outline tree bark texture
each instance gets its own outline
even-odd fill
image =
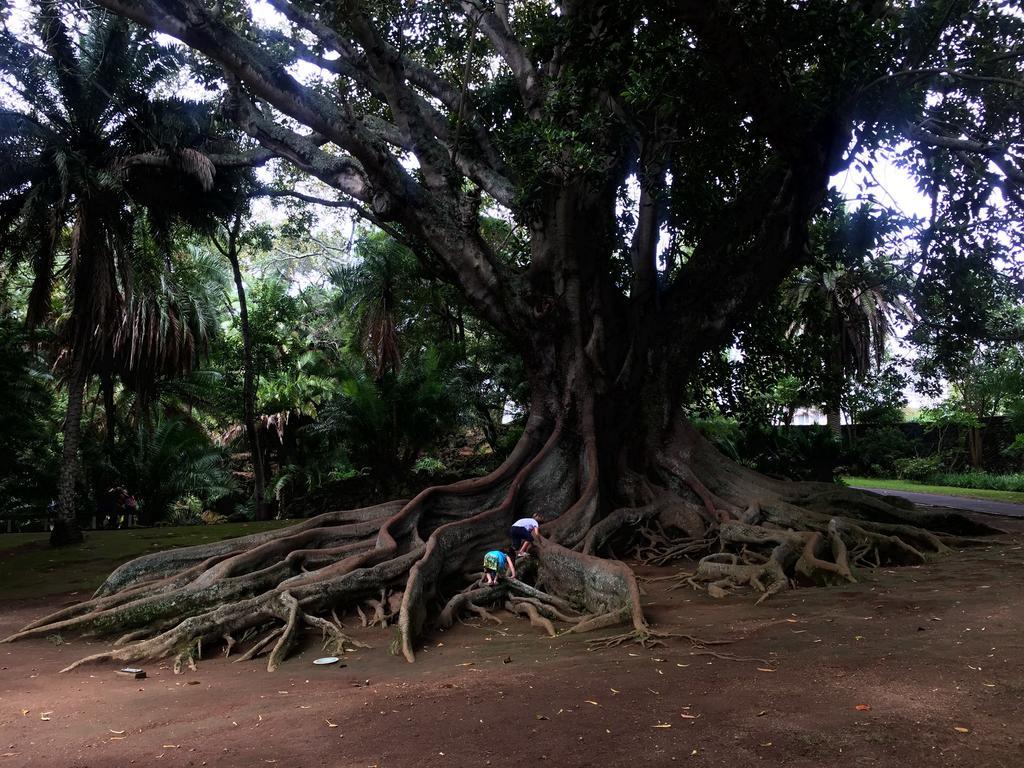
[[[73,357],[67,383],[67,393],[68,401],[63,430],[62,460],[58,480],[58,503],[57,516],[53,523],[50,540],[52,547],[81,542],[84,538],[78,523],[75,503],[76,485],[79,474],[80,460],[81,426],[84,394],[88,376],[86,365],[80,352]]]

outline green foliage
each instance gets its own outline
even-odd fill
[[[443,472],[447,469],[442,461],[433,457],[425,456],[417,459],[413,467],[413,472],[419,474],[427,474],[425,475],[438,474]]]
[[[840,444],[831,431],[825,427],[775,427],[752,424],[743,424],[729,418],[714,417],[695,421],[696,425],[706,437],[728,456],[770,476],[799,480],[833,481],[840,454]]]
[[[970,488],[987,489],[1018,492],[1024,492],[1024,474],[994,474],[974,471],[957,473],[943,472],[935,472],[927,476],[927,483],[963,488]]]
[[[379,380],[362,370],[353,371],[341,384],[341,394],[323,410],[323,418],[313,429],[347,444],[354,465],[367,468],[372,476],[385,485],[392,485],[410,470],[422,449],[453,431],[460,422],[460,408],[457,383],[450,366],[445,366],[437,349],[429,349],[414,357],[408,357],[400,372],[387,374]]]
[[[234,483],[227,469],[224,452],[212,444],[209,439],[198,427],[179,418],[162,417],[150,428],[143,424],[138,426],[116,460],[122,484],[134,494],[139,504],[141,518],[152,523],[166,516],[175,503],[192,497],[205,506],[233,492]]]
[[[183,526],[203,524],[203,502],[196,496],[189,494],[176,500],[170,508],[163,523],[170,526]]]
[[[934,482],[933,479],[942,467],[942,456],[928,456],[926,457],[915,457],[899,459],[893,462],[896,478],[923,482]],[[885,476],[889,473],[884,471],[878,474]]]
[[[46,370],[38,354],[31,351],[30,338],[20,323],[10,317],[0,317],[0,422],[3,438],[0,443],[0,509],[4,518],[42,517],[50,500],[55,496],[55,479],[59,454],[56,438],[59,427],[59,418],[52,377]]]
[[[753,458],[742,455],[740,449],[744,442],[744,430],[740,422],[735,419],[717,414],[690,419],[694,426],[705,437],[718,447],[725,455],[734,460],[748,463]]]
[[[872,426],[857,431],[854,437],[844,449],[841,461],[846,469],[856,474],[884,477],[896,476],[900,462],[917,459],[917,447],[900,429],[892,425]]]
[[[840,456],[840,443],[832,432],[826,427],[779,428],[759,426],[750,426],[745,429],[743,442],[737,447],[741,456],[748,456],[755,469],[769,475],[797,480],[814,480],[828,482],[834,480],[836,467]]]
[[[847,411],[850,415],[851,423],[861,425],[881,425],[902,423],[905,419],[904,410],[909,402],[906,393],[909,383],[909,375],[903,371],[901,360],[887,360],[880,368],[869,373],[861,380],[851,382],[844,399]]]

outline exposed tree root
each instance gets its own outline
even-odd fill
[[[301,624],[301,613],[298,602],[291,594],[286,591],[280,594],[279,598],[287,613],[285,619],[285,627],[269,656],[267,668],[270,672],[275,671],[283,661],[290,647],[295,643]]]
[[[258,641],[247,651],[235,661],[240,662],[252,660],[262,653],[277,637],[283,633],[284,629],[283,626],[269,631],[263,638]]]
[[[505,608],[511,612],[523,614],[529,618],[531,625],[539,627],[545,630],[549,636],[554,637],[557,633],[551,621],[540,614],[536,606],[523,601],[510,600],[505,603]]]
[[[745,657],[704,649],[690,652],[689,656],[710,656],[722,660],[742,662],[755,662],[767,666],[773,662],[757,657]]]
[[[338,613],[355,612],[367,627],[398,625],[395,648],[411,661],[423,634],[467,616],[501,624],[493,609],[505,606],[550,634],[580,634],[625,624],[629,631],[596,640],[595,647],[635,641],[649,648],[675,636],[651,630],[644,619],[639,584],[627,564],[601,556],[615,549],[651,566],[699,556],[694,572],[675,577],[719,597],[740,586],[751,586],[763,599],[798,584],[851,583],[861,568],[920,563],[953,547],[987,543],[991,528],[949,511],[933,515],[880,497],[826,484],[781,482],[764,477],[726,459],[689,427],[678,427],[643,474],[626,470],[614,495],[599,480],[598,450],[591,418],[583,414],[576,431],[532,415],[522,439],[502,466],[485,477],[427,489],[409,501],[323,514],[280,530],[144,556],[116,569],[92,599],[36,620],[5,641],[78,631],[113,638],[111,648],[71,664],[66,671],[88,662],[126,662],[173,657],[177,671],[194,666],[205,649],[219,648],[245,662],[266,652],[270,671],[281,667],[306,628],[320,633],[325,647],[339,653],[362,647],[344,633]],[[544,535],[521,565],[537,562],[536,586],[514,579],[460,588],[479,569],[483,552],[505,544],[508,526],[526,511],[542,514]]]
[[[606,637],[590,639],[586,642],[589,650],[596,650],[616,647],[628,643],[635,643],[649,649],[665,645],[665,641],[672,639],[685,639],[695,646],[700,647],[732,644],[737,641],[730,639],[720,639],[708,640],[684,633],[661,632],[648,628],[643,631],[635,630]]]

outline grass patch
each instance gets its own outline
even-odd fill
[[[966,488],[944,485],[929,484],[903,480],[860,477],[845,477],[841,480],[847,485],[889,490],[898,490],[921,493],[928,493],[958,497],[1017,503],[1024,503],[1024,493],[1018,492],[978,488]]]
[[[199,526],[146,528],[108,531],[86,531],[83,544],[54,549],[49,547],[47,533],[0,534],[0,580],[5,598],[11,599],[35,597],[77,591],[84,597],[93,592],[118,565],[144,554],[173,548],[213,542],[286,526],[295,521],[267,521]]]
[[[1024,474],[995,474],[977,471],[955,473],[937,473],[924,478],[927,483],[973,489],[986,489],[1024,493]]]

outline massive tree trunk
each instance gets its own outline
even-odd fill
[[[68,403],[63,428],[62,462],[58,478],[58,516],[54,519],[50,539],[51,546],[59,546],[83,541],[83,535],[78,523],[75,497],[80,465],[79,451],[81,440],[81,424],[84,394],[89,371],[79,351],[73,355],[67,382]]]

